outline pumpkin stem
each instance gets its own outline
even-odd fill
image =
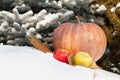
[[[76,16],[77,22],[80,23],[80,20],[78,16]]]

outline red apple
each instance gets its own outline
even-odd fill
[[[56,59],[62,62],[68,63],[68,57],[70,53],[69,51],[62,49],[58,49],[54,51],[54,55],[53,55],[55,59]]]

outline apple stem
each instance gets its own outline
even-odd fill
[[[78,16],[76,16],[77,22],[80,23],[80,20]]]

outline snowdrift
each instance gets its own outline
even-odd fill
[[[23,46],[25,47],[19,46],[21,47],[16,46],[2,45],[0,45],[0,80],[120,80],[120,75],[115,74],[101,69],[90,69],[85,67],[79,66],[71,66],[67,64],[60,62],[53,58],[53,57],[52,53],[49,53],[45,54],[42,52],[37,50],[37,49],[31,47]]]

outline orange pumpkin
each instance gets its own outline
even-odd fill
[[[104,32],[101,27],[94,23],[87,23],[81,22],[81,24],[78,17],[76,17],[78,21],[78,23],[73,23],[67,22],[60,25],[54,30],[53,37],[53,46],[55,50],[58,49],[63,49],[75,54],[76,53],[79,51],[81,51],[89,53],[92,57],[94,62],[98,61],[102,56],[105,50],[106,46],[106,36]]]

